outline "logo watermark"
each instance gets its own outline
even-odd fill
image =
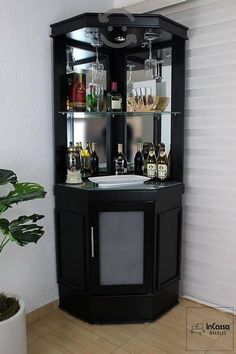
[[[210,308],[205,306],[203,307],[186,307],[186,350],[193,351],[209,351],[229,352],[234,350],[234,308]],[[225,310],[229,310],[233,312],[231,313],[223,312]]]

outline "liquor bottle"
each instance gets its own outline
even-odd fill
[[[75,89],[75,110],[78,111],[82,112],[86,111],[86,75],[82,73],[78,73],[77,75],[77,79]]]
[[[150,142],[144,142],[143,144],[143,148],[144,164],[144,175],[148,174],[147,173],[147,159],[150,147],[152,146],[152,143]]]
[[[157,176],[158,180],[163,181],[167,180],[168,176],[168,159],[165,152],[165,148],[164,144],[161,144],[160,151],[157,163]]]
[[[138,142],[140,143],[137,143],[137,151],[134,159],[135,169],[135,174],[138,175],[143,175],[144,169],[144,157],[142,151],[142,143]]]
[[[118,152],[117,156],[115,156],[113,160],[113,164],[114,174],[117,175],[122,175],[127,174],[127,161],[126,157],[123,153],[123,146],[122,144],[118,144]]]
[[[82,182],[80,170],[80,157],[79,152],[76,146],[73,146],[72,142],[70,142],[69,146],[67,149],[67,174],[66,183],[73,184],[83,183]]]
[[[93,95],[93,84],[90,84],[89,87],[89,93],[86,98],[86,108],[88,112],[94,112],[96,111],[97,103],[97,102]]]
[[[121,94],[117,92],[117,82],[112,82],[112,86],[110,94],[108,96],[108,111],[117,112],[121,112],[122,110],[122,98]]]
[[[82,150],[83,152],[82,142],[77,142],[76,145],[79,151],[81,157]]]
[[[92,152],[90,157],[90,161],[91,175],[94,176],[98,176],[99,170],[99,158],[96,152],[96,144],[94,143],[92,143]]]
[[[168,156],[168,179],[170,179],[171,173],[171,163],[172,157],[171,152],[171,148],[170,148]]]
[[[154,179],[156,178],[157,174],[157,162],[155,153],[154,146],[152,145],[149,150],[149,153],[147,159],[147,177]]]
[[[85,151],[84,149],[82,154],[83,158],[83,171],[88,173],[89,171],[90,173],[90,159],[91,153],[90,146],[89,142],[86,142],[86,146]]]

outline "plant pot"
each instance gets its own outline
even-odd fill
[[[0,322],[0,353],[5,354],[27,354],[27,344],[26,329],[25,308],[25,304],[23,300],[16,296],[7,294],[5,295],[15,297],[19,300],[20,308],[18,312],[15,315],[8,319]]]

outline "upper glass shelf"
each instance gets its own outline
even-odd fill
[[[62,116],[66,116],[67,120],[72,118],[76,119],[80,119],[87,118],[85,119],[91,118],[95,118],[114,117],[118,116],[135,117],[153,117],[153,115],[161,115],[165,116],[168,115],[172,115],[176,116],[180,114],[180,112],[174,112],[166,111],[160,112],[156,111],[148,112],[81,112],[63,111],[59,111],[61,112],[57,112]]]

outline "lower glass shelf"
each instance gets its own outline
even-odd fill
[[[64,116],[68,119],[82,119],[86,118],[87,119],[91,118],[93,119],[111,117],[117,117],[121,116],[130,117],[153,117],[153,115],[169,116],[170,115],[177,116],[181,113],[179,112],[174,112],[166,111],[160,112],[156,111],[144,112],[80,112],[60,111],[58,116]]]

